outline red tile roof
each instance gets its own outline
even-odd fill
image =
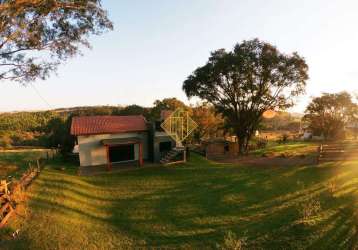
[[[71,130],[71,134],[76,136],[83,135],[108,134],[121,133],[128,132],[147,131],[146,120],[142,115],[137,115],[135,116],[91,116],[75,117],[72,119]]]

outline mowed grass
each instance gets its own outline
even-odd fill
[[[10,176],[15,177],[19,177],[23,171],[29,167],[29,162],[41,158],[45,157],[48,150],[44,149],[23,149],[19,150],[0,150],[0,179],[9,177]]]
[[[214,249],[218,243],[222,243],[226,233],[231,230],[240,238],[246,238],[246,248],[251,249],[348,249],[355,246],[357,237],[357,201],[358,173],[357,162],[353,162],[297,167],[274,167],[264,168],[219,164],[207,161],[199,156],[193,155],[187,164],[166,167],[162,166],[139,169],[88,177],[80,177],[76,175],[76,167],[58,162],[46,167],[39,177],[29,189],[29,199],[26,204],[19,207],[16,218],[12,219],[8,228],[1,231],[0,249],[121,249],[161,247],[172,249]],[[300,212],[309,200],[320,201],[321,209],[311,220],[311,224],[302,224]],[[7,236],[17,229],[20,229],[19,236],[14,240]],[[333,181],[336,186],[332,194],[329,186]],[[67,167],[65,171],[56,170],[59,166]]]
[[[281,144],[274,142],[270,142],[266,148],[259,149],[252,152],[253,155],[257,155],[259,156],[263,154],[265,154],[271,156],[279,156],[283,154],[289,156],[295,156],[305,154],[303,155],[307,154],[311,155],[312,153],[316,153],[318,148],[319,143],[305,142],[301,142],[300,141],[296,142],[282,143]]]

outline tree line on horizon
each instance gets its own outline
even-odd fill
[[[155,101],[152,107],[144,107],[139,105],[117,106],[96,106],[78,107],[58,109],[46,111],[9,112],[0,114],[0,147],[23,146],[31,146],[54,147],[64,144],[64,139],[69,137],[69,133],[71,118],[75,116],[108,115],[143,115],[150,123],[160,119],[161,110],[174,110],[178,108],[182,108],[187,110],[191,116],[199,125],[190,139],[194,142],[198,143],[203,140],[219,137],[226,135],[232,135],[232,131],[226,127],[220,114],[216,113],[213,107],[205,103],[190,106],[186,105],[181,101],[174,98],[166,98],[164,99]],[[279,112],[273,119],[265,119],[261,125],[260,129],[265,130],[283,130],[298,131],[300,119],[296,116],[293,116],[286,112]]]
[[[72,117],[77,116],[110,115],[142,115],[146,118],[148,122],[154,122],[159,120],[161,115],[161,110],[174,110],[178,108],[182,108],[188,110],[192,116],[200,126],[195,132],[193,136],[194,140],[216,136],[223,131],[223,122],[219,115],[210,106],[203,104],[192,106],[188,106],[175,98],[167,98],[155,101],[153,107],[144,107],[139,105],[119,106],[99,106],[79,107],[46,111],[3,113],[0,114],[0,147],[23,146],[63,147],[65,151],[71,150],[73,146],[74,140],[70,134],[70,129]]]

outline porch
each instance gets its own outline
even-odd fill
[[[111,171],[114,165],[123,168],[136,166],[143,167],[143,143],[140,137],[133,137],[131,138],[125,138],[105,139],[100,142],[106,147],[106,155],[107,161],[106,170]]]

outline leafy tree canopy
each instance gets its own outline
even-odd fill
[[[181,101],[175,98],[165,98],[162,100],[156,100],[154,103],[154,105],[151,111],[151,118],[155,120],[160,119],[161,111],[166,110],[174,111],[178,108],[183,108],[187,109],[187,106]]]
[[[249,41],[244,41],[235,45],[233,51],[228,51],[222,49],[212,52],[207,63],[203,66],[196,69],[187,79],[183,85],[183,89],[188,97],[198,97],[212,104],[225,120],[227,125],[233,129],[239,139],[240,149],[240,153],[247,151],[249,141],[254,132],[258,127],[262,118],[262,114],[267,110],[274,109],[284,109],[294,105],[294,97],[304,93],[306,82],[308,78],[308,67],[304,59],[296,53],[290,54],[281,53],[278,49],[271,44],[254,39]]]
[[[71,127],[72,117],[62,116],[54,117],[47,125],[48,129],[47,134],[48,138],[47,139],[47,146],[52,147],[59,147],[61,153],[65,156],[72,151],[75,144],[75,137],[71,135],[69,131]]]
[[[223,132],[223,120],[221,116],[215,112],[214,108],[210,105],[204,103],[191,108],[191,117],[198,125],[197,129],[193,133],[193,139],[197,141],[202,141],[200,140],[218,137],[222,136]]]
[[[352,97],[349,93],[345,92],[338,93],[331,94],[327,93],[323,93],[321,97],[315,97],[307,107],[305,113],[304,120],[309,124],[309,128],[316,134],[322,134],[327,139],[336,139],[342,136],[344,131],[345,126],[349,123],[355,122],[357,115],[357,104],[353,103]]]
[[[132,105],[131,105],[124,107],[117,112],[118,113],[113,113],[116,115],[143,115],[146,119],[150,120],[150,108],[143,107],[135,104],[134,104]]]
[[[88,40],[88,35],[93,34],[98,35],[107,30],[112,29],[112,25],[101,5],[101,0],[78,0],[74,1],[64,0],[0,0],[0,80],[10,80],[24,83],[40,79],[46,79],[52,71],[55,71],[59,64],[80,53],[80,47],[90,47]]]

